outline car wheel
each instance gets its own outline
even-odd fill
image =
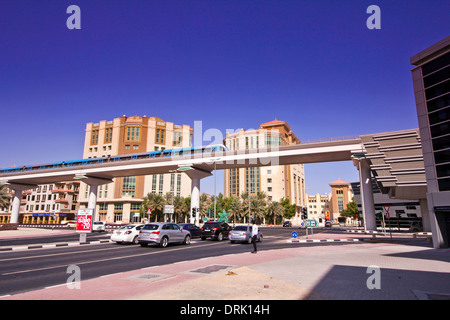
[[[133,240],[132,243],[134,244],[138,244],[138,236],[136,235]]]
[[[218,237],[217,235],[217,240],[220,241],[224,240],[223,239],[223,234],[221,233],[219,233]]]
[[[202,235],[201,240],[206,240],[206,237],[203,236]]]
[[[186,245],[189,245],[191,241],[191,238],[188,234],[185,238],[183,243]]]
[[[249,239],[247,241],[248,244],[251,244],[252,243],[252,239],[250,236]]]
[[[167,247],[168,243],[168,239],[167,237],[163,237],[160,243],[160,247],[164,247],[163,248]]]
[[[140,242],[142,243],[139,243],[141,247],[147,247],[148,245],[148,243],[144,242]]]

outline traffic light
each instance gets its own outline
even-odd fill
[[[197,208],[193,207],[192,210],[192,217],[195,218],[196,216]]]
[[[303,206],[302,209],[302,219],[306,219],[308,218],[307,207],[308,206]]]

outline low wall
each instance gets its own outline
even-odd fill
[[[7,230],[17,230],[18,226],[18,224],[16,223],[3,223],[5,224],[0,224],[0,231]]]

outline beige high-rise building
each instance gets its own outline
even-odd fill
[[[297,164],[295,165],[276,165],[260,167],[243,168],[229,169],[224,171],[224,193],[226,197],[239,197],[242,192],[249,192],[250,196],[254,196],[263,191],[268,195],[269,200],[276,201],[286,198],[297,205],[297,212],[300,212],[301,206],[306,205],[304,164]],[[300,141],[285,121],[276,120],[259,125],[261,128],[246,131],[242,129],[234,133],[227,133],[224,143],[229,150],[248,150],[260,148],[270,148],[300,143]]]
[[[101,121],[97,123],[87,123],[86,126],[83,158],[95,158],[173,149],[191,146],[193,130],[187,125],[177,125],[163,120],[157,117],[137,116],[128,117],[124,115],[111,121]],[[190,197],[191,189],[191,181],[189,177],[179,172],[141,176],[132,176],[114,179],[112,183],[99,186],[98,191],[96,214],[96,219],[112,223],[120,223],[139,222],[141,218],[139,212],[143,197],[150,193],[164,195],[169,192],[173,192],[174,196]],[[81,182],[79,200],[81,208],[86,207],[88,200],[88,186]]]

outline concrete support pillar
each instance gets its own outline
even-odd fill
[[[430,232],[432,231],[431,227],[430,216],[429,212],[428,207],[427,199],[425,198],[423,199],[419,199],[420,203],[420,207],[422,219],[423,229],[424,232]]]
[[[107,184],[112,182],[112,179],[110,179],[88,176],[81,176],[79,179],[81,180],[89,186],[89,195],[88,200],[87,209],[93,209],[93,221],[96,221],[97,213],[95,209],[96,209],[97,197],[98,189],[99,185]]]
[[[96,219],[97,213],[95,209],[96,209],[97,198],[98,188],[99,184],[95,183],[91,183],[93,184],[89,184],[89,195],[87,207],[89,209],[93,209],[93,221],[94,221],[98,220]]]
[[[14,191],[14,197],[13,195],[11,214],[9,223],[18,223],[20,211],[21,202],[22,196],[22,192],[25,190],[34,188],[36,185],[23,184],[11,183],[6,183],[9,185],[9,189]]]
[[[211,172],[197,169],[192,169],[187,171],[183,171],[191,178],[191,196],[190,219],[190,223],[198,224],[199,222],[200,195],[200,180],[204,178],[212,175]],[[193,217],[192,212],[195,207],[196,213],[196,217]]]
[[[361,198],[365,229],[367,231],[372,231],[376,230],[376,223],[374,203],[373,195],[372,182],[371,176],[370,167],[368,163],[365,159],[360,159],[359,162],[360,187],[361,193]]]
[[[22,192],[24,188],[17,186],[13,186],[15,187],[11,187],[14,192],[14,197],[13,195],[11,214],[10,223],[18,223],[19,214],[20,212],[20,208],[22,196]]]

